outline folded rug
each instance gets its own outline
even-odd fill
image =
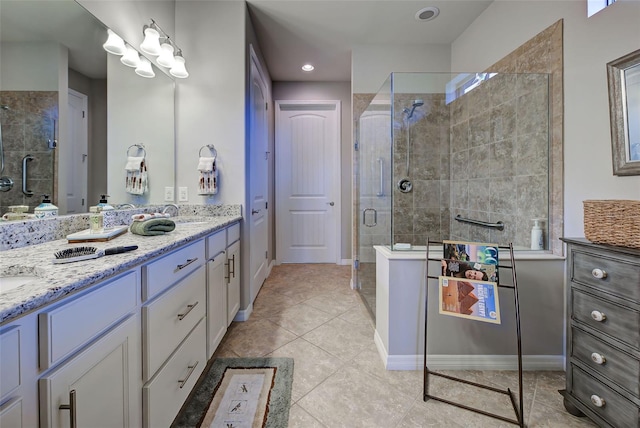
[[[130,229],[131,233],[146,236],[162,235],[162,234],[173,231],[175,229],[175,225],[174,221],[166,218],[153,218],[148,220],[142,221],[135,221],[131,224]]]

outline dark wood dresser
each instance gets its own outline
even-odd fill
[[[577,416],[585,415],[601,427],[640,427],[640,250],[594,244],[582,238],[562,238],[568,245],[567,272],[567,316],[566,390],[561,391],[564,397],[564,405],[568,412]]]

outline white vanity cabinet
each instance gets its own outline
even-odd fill
[[[98,420],[102,426],[136,427],[141,424],[140,378],[140,320],[138,306],[140,291],[139,270],[135,269],[43,309],[38,315],[40,368],[47,369],[39,378],[40,427],[92,426]]]
[[[227,310],[226,247],[227,229],[216,232],[206,238],[207,250],[207,355],[210,359],[226,333],[227,329]]]
[[[227,325],[230,325],[237,313],[240,307],[240,225],[237,223],[227,229],[227,313]]]

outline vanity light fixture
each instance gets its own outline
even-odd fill
[[[117,55],[122,55],[125,53],[126,49],[123,39],[110,29],[108,29],[108,36],[107,41],[103,44],[103,48],[108,52]]]
[[[306,64],[301,67],[303,71],[308,72],[310,72],[314,70],[314,66],[310,64]]]
[[[151,18],[151,24],[143,26],[143,31],[145,38],[140,47],[142,51],[150,55],[158,56],[156,62],[161,66],[170,69],[169,72],[172,76],[179,78],[185,78],[189,76],[185,64],[185,60],[181,50],[178,46],[162,28]]]
[[[140,58],[138,52],[134,48],[129,45],[126,45],[126,51],[120,60],[124,65],[131,67],[138,67],[140,62]]]
[[[152,68],[151,63],[148,59],[144,57],[140,57],[140,61],[139,65],[135,68],[135,73],[142,77],[148,78],[152,78],[155,77],[155,73],[154,73]]]

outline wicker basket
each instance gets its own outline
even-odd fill
[[[584,204],[584,229],[585,237],[590,241],[597,243],[632,248],[640,249],[640,201],[636,200],[587,200],[583,202]]]

